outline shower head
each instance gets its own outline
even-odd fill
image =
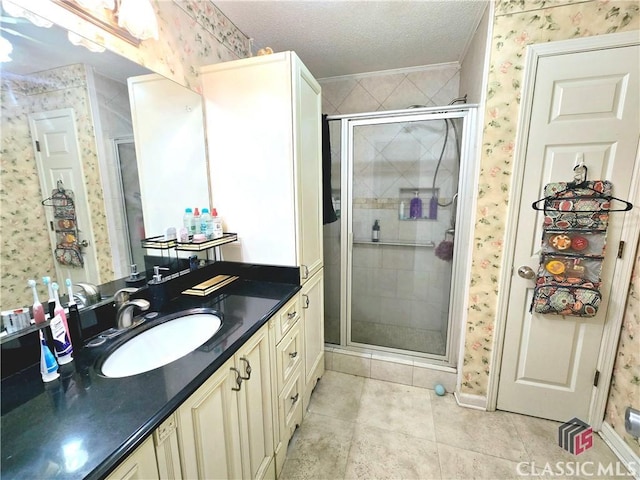
[[[451,105],[452,105],[456,103],[467,103],[467,94],[465,94],[465,95],[454,99],[448,104]]]

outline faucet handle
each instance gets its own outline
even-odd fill
[[[130,294],[137,292],[139,288],[128,287],[124,287],[116,292],[114,295],[114,301],[116,304],[116,306],[120,306],[129,301]]]
[[[133,299],[135,300],[128,301],[118,308],[116,321],[118,329],[130,328],[133,324],[133,313],[136,307],[141,311],[145,311],[149,309],[150,304],[147,300],[141,299]]]

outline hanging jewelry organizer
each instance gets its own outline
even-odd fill
[[[57,183],[57,188],[52,191],[52,195],[41,202],[44,206],[53,207],[54,222],[53,227],[56,234],[56,246],[54,254],[56,259],[61,265],[73,267],[82,268],[84,263],[78,239],[78,233],[76,212],[73,191],[64,188],[63,182],[60,179]]]
[[[540,261],[531,308],[535,313],[591,317],[596,315],[601,299],[601,273],[604,257],[609,216],[611,212],[628,211],[634,206],[630,203],[612,196],[612,183],[605,180],[587,181],[587,167],[581,164],[574,168],[575,176],[573,182],[561,182],[546,184],[544,191],[545,197],[531,204],[534,209],[544,211],[543,231]],[[624,208],[612,208],[612,201],[623,202]]]

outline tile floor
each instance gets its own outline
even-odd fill
[[[557,462],[583,462],[582,471],[585,475],[569,478],[598,478],[590,462],[616,465],[619,461],[598,435],[594,434],[594,446],[577,457],[561,449],[556,440],[558,423],[505,412],[486,412],[459,407],[452,395],[438,396],[431,390],[330,371],[326,371],[313,394],[308,413],[302,426],[297,429],[290,443],[281,479],[487,479],[558,478]],[[554,468],[553,472],[545,471],[547,462]],[[612,478],[606,474],[599,478]]]

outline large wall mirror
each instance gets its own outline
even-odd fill
[[[143,262],[140,238],[163,234],[168,227],[180,227],[185,207],[208,207],[209,197],[201,96],[109,51],[98,53],[70,43],[65,30],[53,24],[50,28],[37,27],[24,18],[12,18],[2,11],[2,36],[13,44],[12,61],[2,63],[2,167],[0,196],[1,248],[0,266],[1,310],[13,309],[33,302],[26,281],[47,275],[63,285],[66,278],[97,284],[128,276],[130,264]],[[72,199],[73,211],[62,208],[57,193],[62,192]],[[41,300],[45,293],[39,286]]]

